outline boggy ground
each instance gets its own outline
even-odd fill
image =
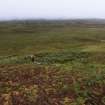
[[[72,67],[72,69],[70,70],[68,70],[64,67],[60,68],[62,67],[46,66],[30,65],[26,64],[28,65],[0,65],[0,105],[105,105],[105,72],[103,68],[103,70],[96,68],[96,70],[94,70],[94,73],[89,71],[87,73],[87,69],[85,72],[85,67],[81,69],[76,70],[76,67]],[[97,77],[96,75],[97,73]]]
[[[105,24],[99,23],[90,23],[79,21],[74,21],[76,22],[70,21],[53,21],[49,22],[45,21],[11,21],[9,22],[1,22],[0,25],[0,105],[105,105]],[[29,57],[34,56],[34,61]]]

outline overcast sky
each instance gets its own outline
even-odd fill
[[[105,18],[105,0],[0,0],[0,19],[19,19],[36,18],[47,18],[51,19],[56,18],[56,19],[63,18],[67,18],[65,19],[72,18]]]

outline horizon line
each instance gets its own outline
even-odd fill
[[[0,21],[20,21],[27,20],[25,21],[30,20],[41,20],[45,21],[50,20],[48,21],[53,20],[105,20],[105,18],[13,18],[9,19],[0,19]]]

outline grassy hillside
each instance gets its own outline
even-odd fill
[[[14,63],[19,62],[23,63],[27,60],[23,61],[20,60],[24,60],[25,57],[29,55],[35,55],[35,58],[38,59],[40,58],[36,56],[39,56],[41,53],[41,56],[47,56],[48,59],[53,59],[49,56],[52,56],[56,59],[57,54],[59,56],[64,60],[71,52],[78,53],[82,52],[89,53],[95,53],[91,55],[93,55],[96,53],[101,53],[99,54],[103,56],[103,54],[101,54],[105,52],[105,46],[104,48],[105,42],[105,25],[101,24],[90,24],[86,23],[88,22],[82,23],[82,21],[77,22],[73,21],[68,22],[68,21],[23,21],[13,21],[9,22],[1,22],[0,25],[0,63],[10,63],[10,64],[14,62]],[[64,54],[65,56],[65,58],[60,56],[63,56]],[[44,59],[44,57],[39,57],[42,59]],[[66,55],[65,53],[67,53],[67,56]],[[93,57],[94,59],[94,56],[90,56]]]
[[[65,50],[71,50],[76,48],[77,49],[84,50],[88,50],[92,48],[95,51],[99,50],[97,48],[98,46],[100,50],[104,51],[103,50],[105,36],[104,34],[105,32],[105,26],[89,25],[85,25],[79,24],[81,25],[76,24],[70,25],[72,24],[63,23],[59,23],[59,22],[55,24],[53,23],[33,23],[33,24],[26,22],[27,23],[23,23],[19,22],[21,23],[4,23],[6,24],[1,23],[0,26],[0,54],[1,56],[13,55],[33,54],[34,54],[45,51],[46,52],[55,52]],[[102,45],[102,49],[101,50],[101,45]]]
[[[105,105],[105,22],[100,20],[101,21],[95,20],[68,20],[66,21],[18,21],[4,22],[0,22],[0,103],[4,105],[7,101],[8,105],[14,104],[12,105]]]

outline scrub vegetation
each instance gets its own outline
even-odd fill
[[[0,105],[105,105],[105,22],[102,20],[64,20],[60,21],[34,20],[28,20],[24,21],[12,21],[0,22]]]

